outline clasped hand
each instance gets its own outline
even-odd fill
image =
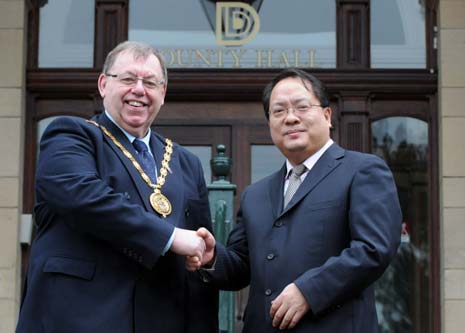
[[[197,230],[196,232],[192,231],[195,235],[200,241],[203,245],[202,251],[198,252],[199,251],[185,254],[186,255],[185,266],[188,271],[193,271],[197,270],[203,266],[210,264],[214,260],[216,242],[214,237],[207,229],[202,227]]]
[[[171,245],[170,250],[175,253],[186,257],[185,266],[187,270],[192,271],[198,270],[201,267],[211,262],[214,256],[214,250],[216,242],[212,234],[205,228],[201,228],[196,231],[189,230],[178,228],[176,228],[173,242]]]
[[[201,260],[205,251],[206,247],[205,242],[202,237],[197,235],[196,231],[189,230],[178,228],[175,229],[174,239],[171,245],[170,250],[175,253],[184,256],[190,256],[197,257]]]

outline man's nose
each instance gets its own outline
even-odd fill
[[[145,94],[145,88],[143,83],[143,79],[139,78],[138,77],[135,83],[132,88],[132,90],[134,93],[141,94]]]
[[[300,119],[296,114],[296,110],[293,108],[291,107],[286,109],[285,120],[285,122],[295,122],[300,120]]]

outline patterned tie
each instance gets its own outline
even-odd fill
[[[305,165],[301,164],[296,166],[291,170],[291,174],[290,174],[288,186],[286,192],[284,196],[284,205],[283,207],[285,208],[291,200],[301,183],[301,181],[300,177],[307,169]]]
[[[156,176],[155,172],[156,166],[155,161],[153,157],[148,150],[148,148],[146,144],[141,140],[136,138],[133,142],[133,145],[138,153],[138,160],[146,174],[149,176],[153,183],[156,183]]]

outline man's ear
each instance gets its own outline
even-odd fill
[[[324,116],[328,123],[329,123],[329,127],[331,128],[332,126],[331,122],[332,110],[330,107],[326,107],[324,110]]]
[[[99,76],[98,81],[98,89],[101,97],[104,98],[105,96],[105,89],[107,82],[106,77],[102,72]]]
[[[165,84],[164,83],[162,90],[163,96],[163,100],[161,102],[161,106],[164,105],[164,100],[166,96],[167,89],[167,85]]]

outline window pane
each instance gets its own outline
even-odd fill
[[[428,143],[428,124],[421,120],[405,117],[393,117],[383,119],[372,123],[373,153],[385,159],[393,173],[396,183],[403,215],[403,227],[401,244],[398,250],[398,254],[382,277],[376,284],[375,293],[378,316],[382,333],[401,332],[405,333],[414,332],[429,332],[429,260],[429,238],[428,223],[430,219],[429,210]]]
[[[273,145],[252,145],[251,150],[251,182],[253,183],[275,172],[281,168],[285,161],[285,159],[281,153],[278,148]]]
[[[93,67],[94,22],[95,0],[48,0],[40,9],[39,50],[38,65],[43,68],[72,67],[79,67],[84,68],[89,67]]]
[[[206,184],[210,184],[211,182],[211,172],[210,161],[212,157],[212,150],[210,146],[189,146],[183,145],[183,147],[190,151],[200,159],[201,163],[204,173]]]
[[[37,157],[39,156],[40,150],[40,142],[43,134],[50,123],[54,120],[60,116],[53,116],[55,117],[51,117],[45,118],[41,120],[37,123],[37,147]]]
[[[413,0],[371,0],[370,9],[371,7],[371,68],[426,68],[426,62],[425,12],[425,1]]]
[[[248,2],[258,14],[258,21],[246,10],[232,12],[240,14],[235,22],[232,15],[230,22],[237,23],[252,22],[251,30],[258,26],[258,32],[252,40],[243,45],[229,46],[221,46],[216,35],[216,10],[219,4],[210,0],[184,0],[181,5],[176,1],[154,0],[130,1],[129,16],[129,39],[150,43],[163,52],[169,68],[259,68],[308,67],[319,67],[334,68],[336,64],[336,17],[335,1],[321,0],[295,0],[291,2],[279,0],[254,0]],[[221,13],[223,20],[223,28],[227,25],[226,21],[227,15]],[[235,31],[236,40],[241,40],[240,33]],[[224,41],[227,37],[222,35],[220,39]]]

